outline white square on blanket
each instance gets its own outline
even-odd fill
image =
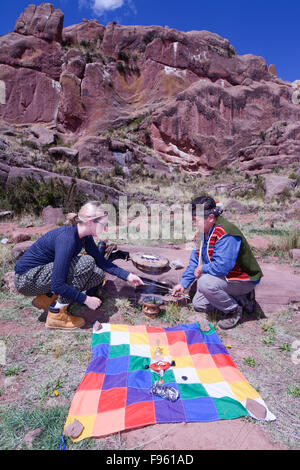
[[[229,386],[226,382],[216,382],[214,383],[204,383],[202,384],[209,396],[216,398],[229,397],[235,400],[237,399]]]
[[[200,383],[200,380],[197,374],[196,369],[187,367],[185,368],[180,368],[174,367],[172,369],[174,373],[176,381],[176,383],[186,384],[199,383]]]
[[[110,344],[112,345],[116,345],[129,344],[130,342],[130,337],[129,332],[115,331],[111,331],[111,335]]]
[[[150,347],[149,345],[141,344],[131,344],[130,347],[130,355],[132,356],[151,357],[151,352]]]

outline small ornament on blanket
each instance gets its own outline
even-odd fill
[[[164,382],[163,378],[164,374],[170,367],[174,367],[175,365],[175,361],[171,361],[169,356],[162,356],[162,352],[160,346],[160,342],[157,338],[156,343],[157,347],[156,347],[154,359],[151,359],[150,366],[148,365],[145,366],[146,369],[150,368],[155,373],[159,374],[160,378],[158,382],[161,386]]]

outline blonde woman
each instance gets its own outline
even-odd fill
[[[41,308],[48,312],[46,323],[46,328],[72,330],[84,326],[84,318],[71,315],[68,310],[69,304],[73,302],[86,305],[93,310],[97,309],[102,302],[99,298],[88,294],[95,287],[101,285],[104,278],[104,271],[128,281],[134,286],[143,285],[142,280],[137,276],[117,266],[105,259],[98,249],[93,238],[99,235],[103,230],[107,222],[107,216],[98,201],[90,201],[81,207],[78,213],[69,218],[72,225],[63,226],[50,231],[37,240],[16,263],[15,270],[15,286],[20,293],[27,296],[37,296],[32,303],[37,307]],[[83,248],[88,255],[78,256]],[[86,295],[83,291],[87,291]]]

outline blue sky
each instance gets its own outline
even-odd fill
[[[278,76],[284,80],[293,81],[300,78],[300,49],[299,44],[300,4],[299,0],[291,0],[287,3],[276,1],[252,0],[248,2],[241,0],[210,0],[115,0],[52,0],[52,4],[63,11],[65,15],[64,26],[81,22],[82,18],[92,19],[97,18],[99,22],[104,25],[111,21],[116,21],[121,24],[128,25],[139,24],[168,26],[182,31],[197,30],[208,30],[228,39],[235,48],[238,54],[245,54],[250,53],[264,57],[268,65],[274,63],[276,67]],[[0,36],[13,30],[16,19],[24,10],[28,4],[40,5],[44,1],[28,0],[2,0],[0,10]]]

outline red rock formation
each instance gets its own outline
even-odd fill
[[[60,10],[55,10],[53,6],[47,2],[38,6],[34,5],[29,5],[21,16],[17,19],[14,31],[23,35],[28,35],[33,36],[50,41],[61,41],[62,37],[62,33],[64,16]]]
[[[93,41],[102,40],[104,34],[105,28],[104,26],[99,24],[97,20],[83,20],[80,24],[69,26],[63,29],[62,35],[62,39],[64,43],[69,43],[75,45],[79,45],[83,42],[87,43]]]
[[[47,3],[38,6],[30,5],[17,21],[14,32],[0,37],[0,79],[4,83],[5,103],[0,104],[0,118],[11,123],[57,123],[57,130],[65,134],[70,141],[73,136],[78,140],[79,164],[100,166],[103,159],[108,163],[114,152],[105,145],[98,148],[96,140],[102,138],[101,134],[109,129],[133,125],[137,140],[149,146],[168,164],[178,165],[186,171],[206,173],[212,169],[239,161],[242,168],[251,171],[260,171],[266,158],[268,167],[272,168],[272,161],[299,161],[299,150],[296,134],[283,134],[281,140],[276,137],[265,142],[259,137],[277,123],[284,121],[289,125],[300,120],[300,106],[292,102],[293,84],[277,79],[274,66],[268,68],[264,59],[250,54],[238,56],[228,40],[208,31],[182,32],[159,26],[126,26],[110,23],[105,27],[92,19],[63,29],[63,13]],[[135,148],[135,157],[139,155]]]

